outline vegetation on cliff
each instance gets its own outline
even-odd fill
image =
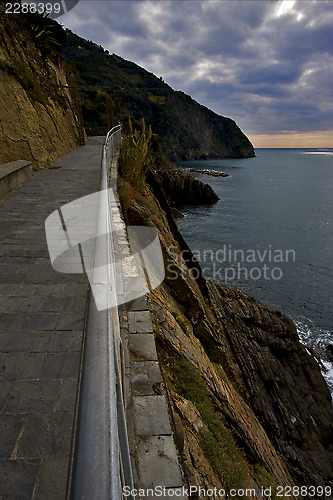
[[[88,128],[99,130],[105,128],[124,114],[129,114],[138,120],[144,119],[146,123],[152,127],[153,132],[161,137],[163,150],[171,160],[231,157],[241,158],[254,156],[253,146],[233,120],[218,115],[195,101],[189,96],[179,91],[175,91],[161,79],[133,63],[125,60],[114,54],[110,54],[101,47],[72,33],[67,30],[67,44],[65,50],[65,58],[77,67],[78,81],[83,99],[83,114]],[[109,117],[106,113],[106,105]],[[102,99],[105,103],[103,108]]]

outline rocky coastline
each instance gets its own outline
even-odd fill
[[[189,168],[185,168],[184,171],[186,172],[193,173],[197,173],[211,176],[216,177],[229,177],[229,174],[222,172],[214,170],[208,169],[203,169]]]
[[[300,342],[293,322],[278,311],[272,310],[243,292],[205,280],[200,267],[178,229],[170,207],[170,201],[184,201],[184,186],[194,181],[184,180],[187,174],[176,169],[148,172],[145,197],[134,198],[124,211],[128,223],[148,225],[155,228],[159,235],[165,260],[166,278],[163,284],[150,294],[150,309],[164,381],[164,389],[168,396],[175,429],[176,443],[183,470],[185,484],[206,488],[254,487],[258,493],[264,485],[272,490],[271,496],[259,496],[255,498],[276,498],[277,487],[309,486],[333,488],[333,409],[331,395],[323,378],[317,361]],[[196,203],[205,198],[202,194],[191,198]],[[299,498],[295,493],[287,498]]]

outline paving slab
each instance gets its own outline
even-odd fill
[[[131,361],[158,361],[157,354],[155,343],[155,338],[153,334],[129,334],[129,341]]]
[[[66,483],[58,481],[58,477],[65,477],[68,469],[68,462],[66,457],[48,457],[41,460],[40,471],[40,479],[37,485],[37,488],[33,498],[35,500],[56,500],[65,498],[66,494]]]
[[[77,390],[77,378],[68,379],[64,379],[62,382],[56,403],[55,409],[59,411],[74,411],[75,409],[76,398]]]
[[[147,295],[140,297],[131,301],[126,304],[126,307],[127,311],[142,311],[147,310],[148,306],[147,305]]]
[[[155,435],[170,435],[172,434],[168,411],[166,401],[164,396],[153,395],[155,396],[135,396],[133,400],[136,434],[139,435],[144,436]]]
[[[13,450],[20,434],[21,429],[23,425],[25,419],[25,415],[6,415],[1,418],[0,423],[0,433],[1,437],[0,448],[0,458],[10,458]]]
[[[10,352],[9,353],[5,353],[0,356],[1,361],[0,363],[1,367],[0,368],[1,378],[4,380],[14,380],[37,379],[43,365],[45,357],[43,353],[32,353]]]
[[[128,311],[128,324],[130,333],[151,333],[153,332],[151,320],[150,316],[149,311]]]
[[[159,367],[158,361],[144,361],[140,362],[131,362],[132,382],[132,391],[133,395],[153,395],[157,393],[155,389],[156,385],[158,388],[162,383],[162,379]]]
[[[55,272],[50,262],[45,233],[45,219],[55,210],[65,204],[99,190],[100,171],[102,148],[101,141],[89,140],[87,144],[53,162],[58,168],[34,173],[34,178],[0,200],[0,436],[0,497],[9,500],[65,500],[75,413],[85,314],[89,284],[85,274],[68,274]]]
[[[26,500],[32,498],[33,493],[38,477],[40,466],[40,459],[16,460],[1,460],[0,474],[1,496],[3,499],[10,500]]]
[[[140,481],[142,488],[149,488],[159,486],[173,488],[182,486],[182,480],[178,463],[175,447],[172,436],[153,436],[141,439],[138,445],[138,454]]]
[[[73,412],[56,412],[47,414],[33,413],[28,415],[26,424],[22,435],[19,442],[16,454],[17,458],[29,458],[53,456],[69,456],[71,445],[72,430]]]
[[[3,410],[5,405],[6,405],[11,394],[12,388],[15,382],[6,380],[0,380],[0,412],[2,413]]]
[[[64,331],[50,331],[46,332],[33,332],[33,334],[29,332],[28,333],[24,332],[24,334],[29,335],[30,339],[30,343],[27,350],[30,352],[40,352],[46,353],[65,352],[69,350],[69,346],[71,341],[72,332]],[[18,335],[21,337],[23,334]]]
[[[23,352],[28,351],[31,343],[31,333],[29,332],[20,333],[14,332],[8,333],[0,333],[0,343],[1,349],[3,353],[14,352]]]
[[[18,414],[26,414],[30,412],[42,412],[53,411],[55,407],[61,383],[61,380],[23,380],[15,382],[6,406],[3,413]]]

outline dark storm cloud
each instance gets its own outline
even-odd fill
[[[172,86],[192,95],[195,99],[219,113],[233,118],[249,133],[273,133],[288,130],[304,131],[313,130],[327,130],[332,128],[332,99],[331,95],[333,32],[333,2],[323,0],[311,1],[304,0],[262,1],[239,0],[201,1],[182,0],[178,1],[92,1],[82,0],[78,6],[60,20],[80,35],[102,45],[110,51],[139,64],[162,78]]]

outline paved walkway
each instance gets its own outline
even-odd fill
[[[77,388],[88,286],[86,275],[57,273],[53,270],[49,260],[44,227],[46,217],[62,205],[98,190],[103,139],[93,138],[85,145],[53,162],[51,170],[36,172],[34,179],[0,201],[0,473],[0,500],[65,500],[71,449]]]

